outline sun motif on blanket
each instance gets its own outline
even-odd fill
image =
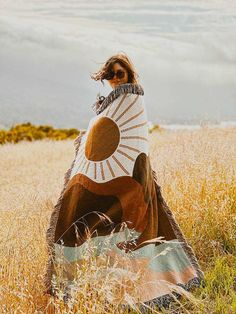
[[[87,176],[97,182],[105,182],[118,177],[128,175],[132,176],[132,172],[134,167],[135,161],[140,153],[148,153],[148,131],[146,114],[140,95],[132,94],[128,96],[126,94],[121,96],[109,106],[100,114],[91,120],[87,130],[82,139],[73,169],[72,170],[71,177],[77,174],[81,173]]]

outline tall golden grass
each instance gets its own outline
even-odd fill
[[[162,193],[167,203],[172,210],[185,235],[195,252],[206,277],[206,286],[194,292],[195,299],[190,300],[187,296],[181,299],[181,304],[174,304],[164,313],[236,313],[236,157],[236,128],[214,129],[205,127],[199,130],[153,131],[150,135],[150,154],[152,167],[156,170]],[[80,275],[82,283],[76,302],[65,304],[60,300],[54,300],[43,294],[43,277],[47,260],[47,253],[45,235],[51,212],[62,188],[64,174],[74,157],[73,140],[66,140],[57,142],[50,140],[42,140],[33,142],[20,142],[16,144],[7,143],[0,147],[0,224],[0,313],[118,313],[118,309],[101,297],[105,295],[112,297],[110,291],[117,294],[117,277],[105,276],[106,284],[98,281],[91,287],[91,279],[100,266],[86,265],[81,271]],[[131,286],[138,278],[131,279]],[[139,313],[135,309],[132,313]]]

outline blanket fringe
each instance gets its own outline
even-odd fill
[[[170,303],[174,302],[176,297],[177,301],[181,296],[182,295],[178,293],[174,291],[173,290],[172,294],[167,294],[156,298],[149,301],[145,301],[142,305],[136,304],[141,314],[146,314],[150,313],[150,308],[156,310],[167,309],[170,305]],[[182,284],[180,283],[176,285],[179,286],[187,291],[189,291],[194,287],[199,287],[201,284],[201,280],[197,277],[195,277],[191,279],[186,284]],[[121,309],[124,310],[131,310],[131,307],[128,305],[121,305]]]
[[[59,215],[59,211],[61,207],[62,200],[64,192],[68,183],[70,179],[70,177],[78,152],[82,138],[86,131],[82,130],[84,131],[80,131],[79,135],[77,137],[74,141],[75,153],[74,159],[70,167],[66,172],[64,176],[64,184],[61,193],[52,213],[51,216],[49,224],[49,228],[47,230],[46,234],[46,238],[48,254],[49,258],[46,267],[46,271],[44,275],[44,279],[43,280],[45,288],[45,293],[53,295],[51,281],[52,277],[53,263],[54,252],[53,251],[53,246],[54,242],[56,225],[58,220]]]
[[[157,176],[156,172],[152,169],[153,177],[155,184],[156,191],[157,197],[162,204],[165,212],[170,222],[176,237],[180,242],[186,254],[190,260],[191,263],[195,269],[199,278],[203,285],[205,284],[204,275],[204,274],[201,270],[194,252],[191,246],[188,244],[186,239],[183,234],[179,225],[176,220],[174,215],[167,204],[162,195],[161,191],[161,187],[158,185],[157,180]]]

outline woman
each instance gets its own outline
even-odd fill
[[[144,269],[142,280],[144,285],[140,284],[139,301],[148,305],[168,306],[172,299],[171,292],[174,284],[188,290],[193,286],[197,287],[204,282],[204,278],[193,251],[186,241],[173,215],[162,197],[155,173],[151,168],[148,150],[148,131],[146,110],[143,100],[144,91],[137,80],[138,76],[129,58],[124,54],[117,54],[108,59],[99,71],[91,76],[95,80],[107,80],[113,89],[107,97],[99,97],[93,108],[97,115],[90,121],[87,131],[80,134],[75,141],[76,153],[71,166],[66,173],[64,187],[52,214],[47,234],[47,239],[49,250],[52,254],[49,260],[45,281],[47,292],[53,295],[53,289],[51,280],[53,272],[53,261],[58,251],[62,251],[68,262],[67,273],[68,278],[73,278],[73,263],[82,259],[83,255],[81,250],[89,235],[95,241],[102,243],[113,232],[117,237],[110,252],[116,261],[121,260],[122,253],[127,255],[136,252],[130,260],[134,271],[138,271],[140,266]],[[127,238],[122,226],[124,225],[133,232],[133,238]],[[104,224],[101,214],[109,219],[110,224]],[[161,238],[165,241],[156,241],[152,239]]]

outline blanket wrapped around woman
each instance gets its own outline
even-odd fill
[[[55,273],[55,266],[57,260],[57,252],[63,252],[66,263],[66,268],[65,272],[68,279],[72,281],[74,277],[75,266],[83,257],[83,246],[89,235],[94,243],[105,243],[106,238],[113,232],[115,239],[109,253],[116,261],[121,263],[124,252],[129,256],[135,273],[142,267],[144,271],[141,279],[139,301],[145,303],[166,306],[172,299],[170,283],[190,291],[193,286],[197,287],[204,282],[204,277],[191,246],[187,242],[177,222],[162,196],[155,171],[151,167],[149,156],[147,115],[143,97],[144,93],[142,86],[138,84],[127,83],[118,86],[102,101],[97,101],[92,108],[97,114],[90,120],[87,130],[80,133],[75,142],[75,157],[65,176],[64,186],[52,213],[46,238],[49,250],[49,257],[45,279],[46,292],[53,295],[53,289],[52,278]],[[120,228],[124,224],[132,232],[133,238],[127,238],[127,230]],[[100,215],[108,216],[110,223],[105,223]],[[161,238],[166,241],[155,242],[151,239]],[[168,248],[167,254],[161,254]]]

